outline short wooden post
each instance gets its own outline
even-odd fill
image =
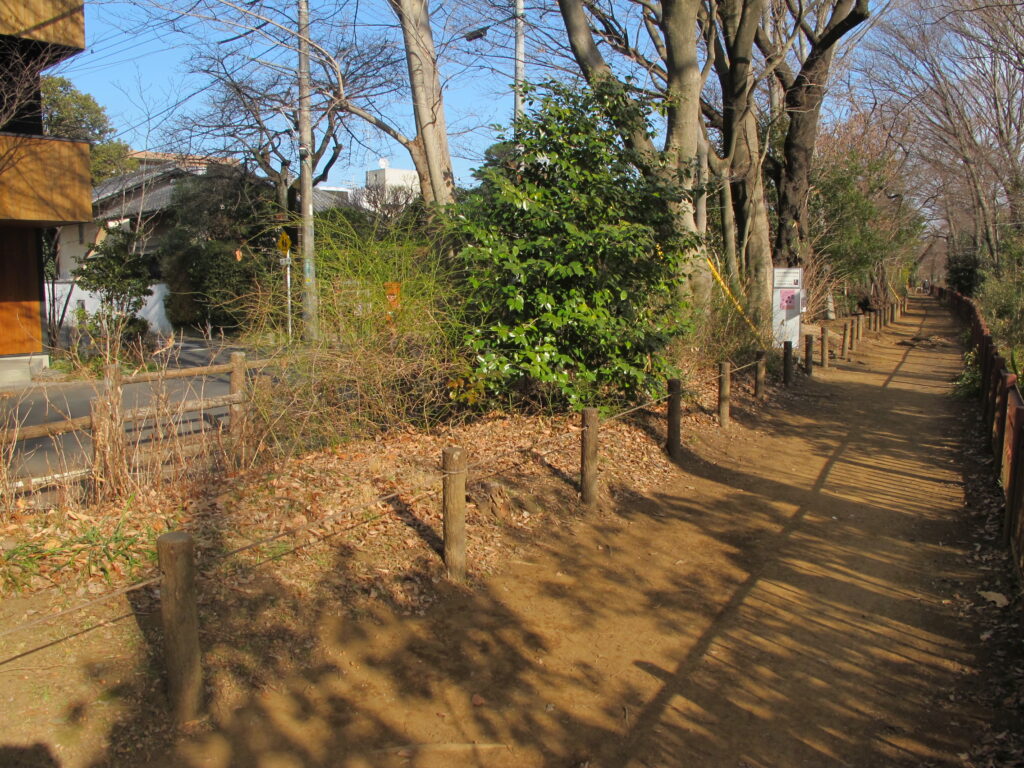
[[[829,329],[824,326],[821,329],[821,348],[820,352],[821,356],[821,367],[824,369],[829,367]]]
[[[91,471],[93,500],[97,503],[101,501],[105,494],[104,487],[106,483],[105,472],[105,458],[109,452],[107,437],[109,430],[106,417],[107,410],[99,398],[93,398],[89,402],[91,420],[90,437],[91,435],[92,462]]]
[[[443,511],[443,535],[444,557],[448,579],[457,582],[464,582],[466,574],[466,529],[465,525],[467,464],[466,452],[460,447],[448,446],[443,449],[442,457],[443,487],[442,507]]]
[[[582,412],[581,459],[580,491],[582,503],[588,507],[596,507],[598,496],[597,490],[598,480],[598,446],[599,414],[597,408],[584,408]]]
[[[93,455],[92,470],[94,497],[96,501],[108,498],[120,489],[122,479],[127,472],[127,445],[122,416],[123,400],[122,377],[120,366],[116,364],[109,364],[104,367],[103,394],[90,400],[91,430]]]
[[[862,314],[856,318],[856,327],[857,331],[856,336],[857,341],[863,340],[863,335],[865,330],[864,325],[866,319],[866,315]]]
[[[160,595],[169,701],[175,722],[180,724],[196,719],[202,709],[202,672],[199,639],[193,537],[185,532],[172,532],[161,535],[157,540],[158,561],[162,577]]]
[[[851,329],[849,323],[844,323],[842,330],[839,358],[843,360],[847,358],[850,333]]]
[[[230,356],[231,371],[230,376],[230,392],[232,396],[244,397],[246,393],[246,356],[244,352],[232,352]],[[229,411],[230,415],[229,433],[236,437],[242,434],[244,426],[244,421],[248,408],[248,403],[231,403]]]
[[[720,426],[726,429],[730,424],[730,405],[731,363],[727,361],[719,363],[719,382],[718,405],[718,415]]]
[[[682,451],[681,446],[682,387],[680,379],[669,379],[668,384],[669,397],[668,402],[667,429],[667,450],[670,457],[678,460],[681,456]]]
[[[106,401],[109,409],[108,422],[111,431],[109,435],[110,461],[115,469],[124,469],[126,438],[122,416],[123,408],[123,392],[121,367],[117,364],[111,364],[104,367],[104,382],[106,393]]]
[[[783,353],[783,380],[785,386],[789,386],[793,383],[794,369],[793,342],[788,340],[784,342]]]
[[[755,377],[755,388],[754,393],[756,399],[763,399],[766,395],[766,352],[762,350],[757,352],[756,356]]]
[[[805,334],[804,341],[804,371],[809,376],[813,375],[813,364],[814,342],[814,338],[813,334]]]

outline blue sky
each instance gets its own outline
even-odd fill
[[[148,22],[141,10],[124,2],[86,2],[86,51],[66,62],[55,73],[69,78],[79,90],[89,93],[105,108],[120,138],[136,149],[161,149],[161,130],[166,122],[200,103],[204,83],[185,72],[188,38],[165,27]],[[509,81],[504,77],[476,72],[451,83],[445,93],[449,124],[452,134],[453,167],[460,184],[472,184],[470,173],[485,148],[495,139],[488,125],[507,122],[513,107]],[[392,167],[412,168],[407,154],[398,144],[384,144],[355,153],[349,161],[340,161],[331,172],[329,184],[361,185],[365,171],[378,167],[378,157],[387,156]]]

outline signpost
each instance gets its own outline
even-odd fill
[[[798,346],[800,340],[801,314],[806,304],[803,268],[775,268],[773,275],[773,317],[772,321],[774,341],[777,346],[782,346],[787,341],[792,342],[794,349]]]
[[[282,230],[276,244],[278,249],[283,255],[278,261],[285,269],[286,287],[287,323],[287,330],[289,342],[292,340],[292,302],[291,279],[291,271],[292,259],[290,255],[291,240],[286,231]]]

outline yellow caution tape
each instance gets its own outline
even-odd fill
[[[761,334],[749,318],[736,298],[724,280],[716,267],[710,258],[706,256],[706,261],[714,277],[724,292],[730,299],[740,315],[752,331],[756,337],[760,338]]]

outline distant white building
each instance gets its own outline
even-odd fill
[[[416,192],[419,190],[419,178],[416,170],[393,168],[385,166],[378,169],[367,171],[365,177],[365,188],[401,188]]]

